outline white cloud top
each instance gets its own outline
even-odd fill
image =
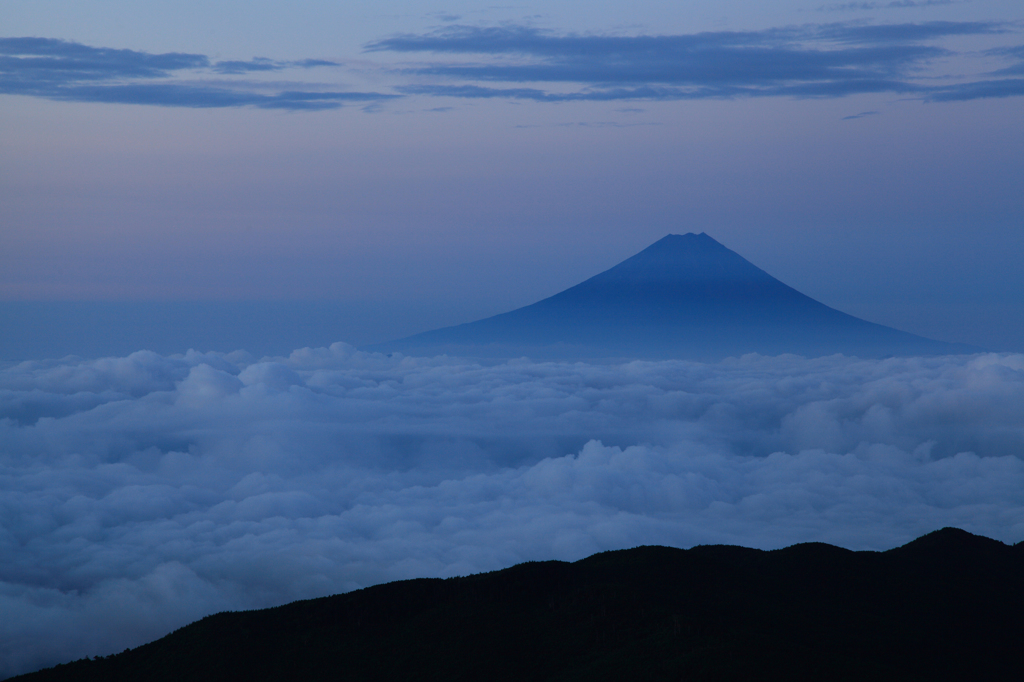
[[[272,605],[398,579],[483,572],[531,559],[579,559],[594,552],[643,544],[729,543],[770,549],[802,541],[824,541],[856,549],[885,549],[949,524],[1012,543],[1024,538],[1024,355],[985,355],[863,361],[839,356],[812,360],[750,356],[711,365],[676,361],[599,365],[514,361],[489,367],[449,358],[384,357],[337,344],[258,361],[243,354],[199,354],[165,357],[143,351],[123,358],[26,362],[0,370],[0,622],[0,677],[89,654],[105,654],[140,644],[212,611]]]

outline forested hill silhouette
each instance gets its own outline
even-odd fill
[[[687,550],[653,546],[598,554],[574,563],[531,562],[500,571],[461,578],[408,580],[265,610],[216,614],[154,642],[111,657],[83,660],[15,678],[21,682],[78,681],[367,680],[519,681],[524,680],[1018,680],[1024,661],[1024,542],[1012,546],[954,529],[942,529],[894,550],[855,552],[820,543],[801,544],[770,552],[731,546],[700,546]]]
[[[377,351],[424,355],[450,354],[474,357],[599,358],[604,357],[714,359],[754,352],[766,355],[790,353],[814,357],[839,353],[863,357],[968,353],[981,350],[970,346],[935,341],[857,318],[829,307],[789,287],[707,235],[706,234],[669,235],[621,263],[573,287],[531,305],[471,323],[434,330],[368,348]]]

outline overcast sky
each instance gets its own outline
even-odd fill
[[[79,2],[5,1],[0,42],[0,301],[331,300],[353,315],[340,340],[366,342],[497,313],[557,292],[626,258],[667,233],[706,232],[790,285],[846,312],[922,334],[1002,350],[1024,350],[1024,228],[1024,125],[1024,13],[1016,0],[861,2],[641,2],[621,3],[531,2],[491,7],[479,3],[377,2],[364,8],[328,2]]]

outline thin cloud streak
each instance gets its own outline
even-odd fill
[[[309,59],[287,62],[279,62],[265,58],[254,58],[248,61],[221,61],[214,64],[213,69],[219,73],[230,74],[236,74],[254,72],[276,71],[291,68],[337,67],[341,65],[336,62],[325,60]]]
[[[854,120],[866,117],[875,116],[881,113],[877,111],[866,111],[851,115],[845,116],[840,120]]]
[[[1024,78],[989,80],[962,84],[934,90],[928,94],[927,101],[937,102],[964,101],[989,98],[1004,98],[1024,95]]]
[[[893,0],[889,2],[851,2],[820,6],[817,11],[846,11],[890,9],[925,8],[958,4],[962,4],[962,0]]]

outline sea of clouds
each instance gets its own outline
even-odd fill
[[[387,357],[336,344],[328,348],[297,350],[288,357],[256,359],[243,353],[164,356],[142,351],[123,358],[39,360],[0,369],[0,677],[87,655],[103,655],[143,643],[211,612],[274,605],[397,579],[465,574],[541,559],[575,560],[599,551],[653,543],[678,547],[717,542],[772,549],[803,541],[823,541],[854,549],[887,549],[948,525],[1013,543],[1024,539],[1024,355],[991,355],[875,360],[747,356],[714,364],[673,361],[612,364],[538,363],[523,359],[489,366],[453,358]]]

